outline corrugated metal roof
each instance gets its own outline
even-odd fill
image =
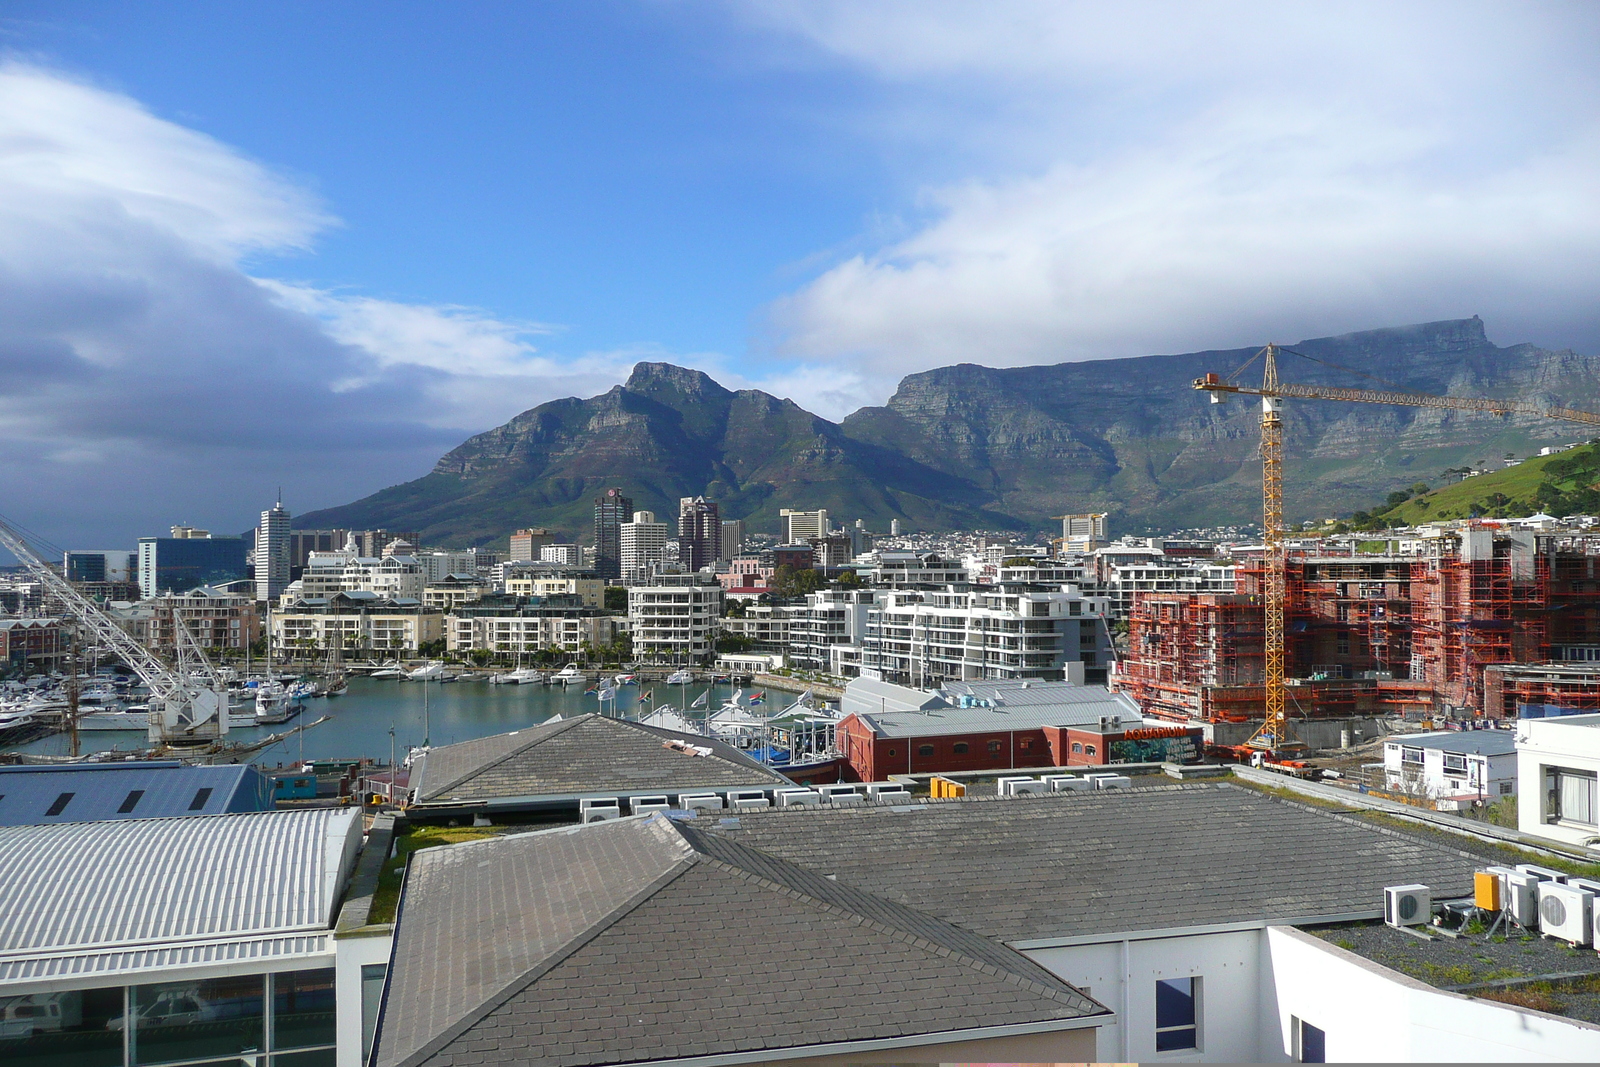
[[[43,973],[109,972],[150,966],[141,960],[151,952],[181,949],[195,953],[261,952],[220,944],[245,938],[260,939],[329,929],[342,884],[361,838],[357,811],[322,808],[308,810],[0,828],[0,979]]]
[[[273,810],[272,783],[250,765],[199,766],[145,762],[141,763],[0,767],[0,826],[8,826],[207,815]]]
[[[880,737],[910,737],[1032,729],[1049,726],[1097,725],[1102,717],[1114,717],[1123,723],[1139,723],[1143,719],[1137,704],[1124,694],[1114,694],[1101,687],[1075,687],[1070,699],[1056,699],[1045,702],[1021,704],[1011,702],[1009,692],[1004,702],[992,707],[946,707],[917,712],[858,715]]]

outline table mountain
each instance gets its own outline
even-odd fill
[[[864,518],[874,530],[899,517],[912,529],[986,528],[1047,529],[1054,514],[1111,511],[1116,533],[1258,521],[1259,515],[1258,406],[1242,397],[1216,407],[1190,383],[1208,370],[1228,374],[1252,358],[1256,348],[1015,368],[962,364],[907,376],[885,406],[861,409],[837,425],[758,390],[727,391],[702,373],[661,363],[640,363],[627,383],[597,398],[553,400],[471,439],[442,458],[429,475],[346,506],[300,516],[296,526],[418,528],[431,543],[464,544],[498,540],[518,526],[547,525],[583,537],[590,527],[592,498],[605,486],[622,485],[644,509],[675,518],[678,496],[703,494],[757,530],[777,530],[779,507],[826,507],[837,521]],[[1291,520],[1350,511],[1449,468],[1591,436],[1582,426],[1534,418],[1507,419],[1478,413],[1297,400],[1286,403],[1286,496]],[[1477,317],[1302,341],[1280,360],[1282,380],[1463,395],[1517,397],[1600,410],[1600,360],[1523,345],[1496,347]],[[1259,382],[1257,363],[1240,380]]]

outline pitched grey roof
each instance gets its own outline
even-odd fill
[[[136,761],[128,763],[102,763],[55,766],[0,766],[0,825],[48,824],[221,814],[231,812],[273,810],[273,784],[251,765],[194,766],[177,763]]]
[[[377,1041],[377,1067],[518,1063],[574,1066],[780,1049],[829,1042],[881,1039],[1013,1023],[1074,1022],[1107,1010],[1009,948],[747,848],[651,816],[433,849],[415,854],[408,877]]]
[[[587,795],[648,793],[793,784],[730,746],[716,741],[589,713],[523,730],[431,749],[416,774],[416,802],[424,805],[503,800],[513,798],[553,798]],[[710,756],[691,755],[662,746],[670,738],[713,749]]]
[[[1033,729],[1045,726],[1070,726],[1097,725],[1102,717],[1110,717],[1124,723],[1140,723],[1143,717],[1137,706],[1126,694],[1113,694],[1102,687],[1073,687],[1079,691],[1070,699],[1038,704],[1013,704],[1009,700],[994,707],[948,707],[898,714],[858,713],[857,717],[871,728],[878,737],[913,737]]]
[[[1474,730],[1430,733],[1426,734],[1393,736],[1385,738],[1386,744],[1437,750],[1454,753],[1489,755],[1506,755],[1515,752],[1516,734],[1511,730]]]
[[[710,827],[713,832],[987,936],[1009,943],[1236,922],[1293,920],[1379,911],[1383,886],[1418,882],[1434,886],[1436,895],[1471,893],[1472,873],[1485,861],[1464,851],[1229,784],[1210,784],[938,802],[890,808],[801,808],[741,813],[737,827]]]

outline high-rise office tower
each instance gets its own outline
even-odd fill
[[[541,557],[541,550],[543,546],[557,543],[558,539],[554,533],[544,528],[518,529],[509,538],[509,555],[512,560],[538,561]]]
[[[816,538],[826,537],[831,530],[827,510],[805,511],[780,509],[780,517],[786,520],[786,532],[787,542],[791,544],[802,544]]]
[[[621,572],[620,534],[622,525],[630,521],[633,513],[633,503],[620,488],[613,487],[606,490],[602,496],[594,499],[594,544],[595,552],[594,569],[601,578],[608,581],[618,580]]]
[[[685,497],[680,499],[679,534],[679,559],[690,572],[715,565],[721,554],[721,540],[722,526],[718,504],[701,497]]]
[[[282,507],[281,498],[272,508],[262,512],[256,536],[254,557],[256,596],[257,601],[271,601],[276,599],[288,585],[290,580],[290,513]]]
[[[651,575],[651,566],[665,561],[668,536],[668,525],[657,521],[654,513],[646,511],[634,512],[631,522],[623,524],[620,534],[620,555],[621,577],[628,582],[646,581]]]
[[[743,551],[744,535],[744,520],[723,520],[721,524],[721,550],[719,559],[729,563]]]

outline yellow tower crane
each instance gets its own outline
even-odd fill
[[[1231,377],[1236,377],[1257,358],[1263,359],[1263,381],[1260,388],[1234,384],[1211,372],[1193,381],[1193,388],[1209,392],[1212,404],[1224,403],[1229,393],[1261,397],[1261,452],[1263,467],[1263,526],[1265,547],[1264,644],[1264,721],[1247,743],[1251,748],[1275,752],[1292,741],[1287,716],[1287,691],[1285,681],[1285,618],[1286,562],[1282,498],[1283,448],[1282,397],[1489,412],[1503,416],[1525,414],[1588,424],[1600,424],[1600,414],[1563,407],[1547,407],[1528,401],[1429,395],[1400,391],[1360,389],[1280,383],[1276,358],[1280,351],[1303,355],[1270,343]]]

